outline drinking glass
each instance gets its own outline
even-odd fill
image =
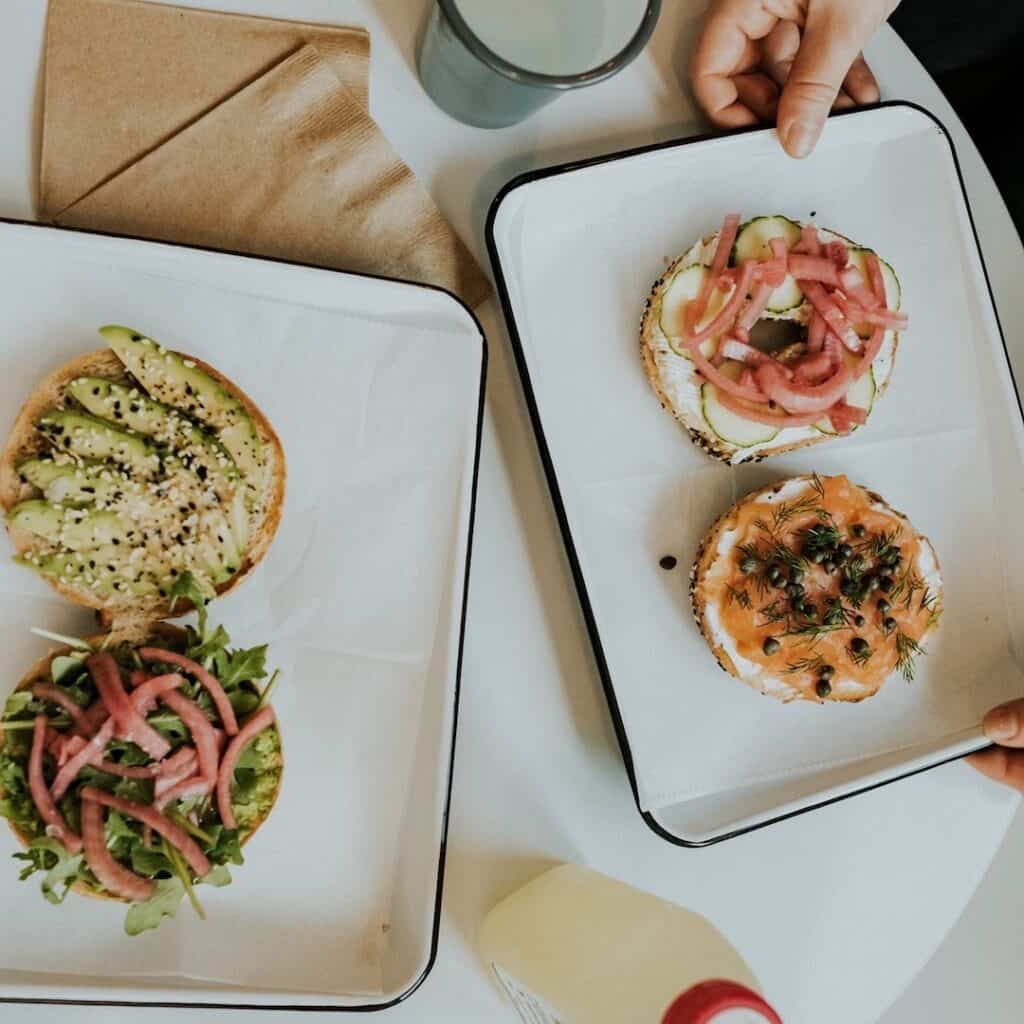
[[[460,121],[481,128],[500,128],[515,124],[557,98],[562,92],[600,82],[624,68],[641,52],[653,32],[660,12],[661,0],[435,0],[419,55],[419,75],[426,91],[441,108]]]

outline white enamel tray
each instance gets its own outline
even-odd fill
[[[930,114],[909,104],[892,104],[831,119],[816,153],[805,162],[788,159],[771,131],[754,130],[713,138],[673,142],[529,174],[510,182],[493,204],[487,235],[526,396],[602,679],[639,808],[652,829],[679,845],[705,845],[948,761],[984,745],[979,724],[985,709],[1024,690],[1019,653],[1024,635],[1024,548],[1013,539],[1024,516],[1024,423],[949,136]],[[735,210],[747,217],[779,213],[832,228],[878,250],[898,270],[912,326],[902,340],[892,383],[867,425],[852,436],[737,469],[709,460],[658,404],[639,362],[639,325],[645,298],[667,264]],[[947,594],[943,623],[911,686],[897,678],[862,706],[781,705],[728,678],[718,669],[691,618],[686,577],[702,534],[738,497],[766,483],[809,471],[846,474],[882,494],[936,543]],[[680,561],[674,573],[658,567],[668,553]]]
[[[95,328],[109,322],[130,324],[173,348],[200,356],[230,376],[260,405],[281,436],[288,462],[288,492],[282,524],[268,556],[251,579],[210,609],[239,645],[270,644],[269,663],[283,670],[275,696],[287,764],[278,806],[250,845],[230,887],[204,892],[205,924],[186,907],[157,931],[130,940],[122,933],[123,906],[71,897],[59,908],[43,902],[36,881],[18,882],[14,838],[0,826],[0,1001],[49,1001],[367,1010],[385,1008],[412,993],[433,966],[437,944],[486,358],[485,342],[474,316],[451,295],[432,288],[207,251],[7,222],[0,224],[0,272],[4,304],[0,416],[5,431],[40,377],[74,356],[102,346]],[[32,574],[12,564],[6,538],[0,541],[0,615],[6,634],[0,661],[0,690],[7,692],[48,645],[28,632],[31,625],[85,635],[92,622]]]

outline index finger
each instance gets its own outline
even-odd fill
[[[759,48],[756,41],[767,35],[775,25],[776,18],[765,10],[760,0],[719,0],[710,11],[698,42],[691,71],[691,84],[698,104],[713,123],[726,128],[755,124],[757,119],[753,111],[741,101],[734,77],[756,67],[759,60]]]
[[[992,709],[985,717],[983,724],[986,736],[1001,746],[1024,748],[1024,700],[1016,700]]]

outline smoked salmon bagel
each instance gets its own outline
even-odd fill
[[[722,669],[762,693],[783,700],[858,702],[875,695],[894,673],[912,681],[917,660],[942,616],[943,592],[939,561],[930,541],[877,494],[852,483],[844,476],[822,477],[808,474],[752,492],[717,520],[701,544],[691,574],[690,592],[696,623]]]
[[[715,458],[734,464],[761,459],[851,433],[864,423],[891,380],[900,333],[909,322],[901,310],[901,288],[893,268],[872,251],[841,235],[780,216],[761,216],[742,224],[738,215],[729,215],[720,230],[700,239],[669,267],[648,296],[641,328],[641,351],[646,373],[662,405],[684,425],[694,442]]]

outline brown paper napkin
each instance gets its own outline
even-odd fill
[[[51,0],[47,31],[46,95],[39,203],[44,217],[65,225],[233,250],[441,285],[474,306],[489,295],[489,285],[477,264],[366,112],[369,39],[365,32],[225,15],[126,0]]]

